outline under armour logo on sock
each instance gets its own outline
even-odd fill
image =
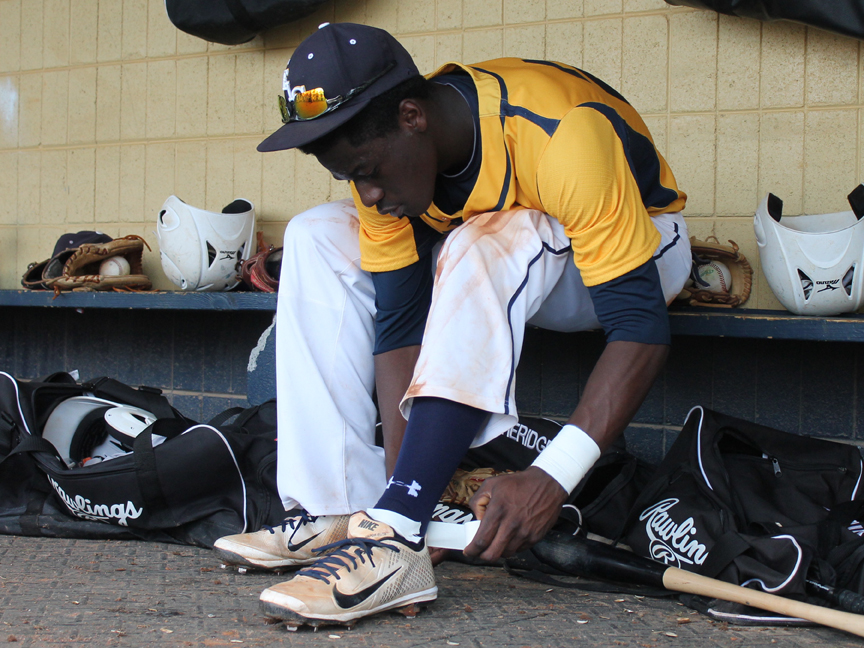
[[[405,483],[401,481],[395,480],[391,477],[388,482],[387,489],[394,485],[404,487],[407,489],[407,495],[417,498],[419,491],[423,489],[420,484],[413,480],[410,485]]]

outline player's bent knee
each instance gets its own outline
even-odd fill
[[[333,240],[338,240],[348,237],[357,238],[359,223],[356,210],[351,201],[337,201],[316,206],[293,217],[286,227],[284,238],[284,247],[289,250],[332,244]]]

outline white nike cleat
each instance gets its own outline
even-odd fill
[[[391,609],[408,608],[407,616],[414,616],[418,605],[436,600],[437,592],[430,556],[423,540],[413,543],[402,538],[388,525],[371,519],[362,511],[351,516],[348,528],[348,538],[336,544],[334,552],[322,557],[312,565],[303,569],[291,580],[266,589],[260,596],[262,613],[286,622],[289,626],[339,624],[352,625],[357,619]]]
[[[321,553],[316,551],[322,547],[346,539],[349,515],[323,516],[310,516],[304,510],[300,515],[289,517],[276,527],[266,526],[258,532],[226,536],[217,540],[213,548],[226,565],[262,570],[278,570],[298,566],[310,565],[321,557]]]

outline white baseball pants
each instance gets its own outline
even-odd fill
[[[373,445],[377,411],[372,400],[374,385],[374,289],[370,274],[360,269],[359,224],[352,201],[342,201],[318,206],[293,218],[286,229],[276,320],[276,356],[278,423],[278,487],[285,509],[301,506],[314,515],[345,514],[375,506],[386,485],[383,450]],[[508,429],[516,422],[515,375],[527,323],[562,332],[599,329],[590,296],[572,259],[569,240],[557,220],[537,210],[517,210],[479,215],[450,233],[438,254],[432,304],[414,377],[401,407],[407,418],[413,397],[434,395],[492,412],[488,426],[477,435],[472,446],[482,445]],[[668,303],[679,293],[692,267],[686,227],[681,214],[665,214],[652,219],[662,236],[655,257]]]

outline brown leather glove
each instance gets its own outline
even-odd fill
[[[729,245],[720,244],[716,237],[711,236],[705,241],[691,237],[690,242],[693,259],[692,282],[685,287],[683,293],[691,305],[723,307],[737,307],[744,303],[749,297],[751,289],[753,272],[751,266],[734,241],[728,240]],[[729,270],[731,277],[731,285],[728,291],[710,290],[698,284],[698,267],[714,260],[722,262]]]
[[[143,271],[143,249],[146,243],[142,237],[134,234],[105,243],[94,243],[84,244],[73,251],[63,263],[62,272],[58,277],[45,279],[42,283],[48,288],[57,291],[101,291],[122,288],[141,290],[149,290],[152,286],[150,279]],[[128,261],[130,268],[129,274],[116,276],[99,274],[100,265],[105,259],[119,255]]]

